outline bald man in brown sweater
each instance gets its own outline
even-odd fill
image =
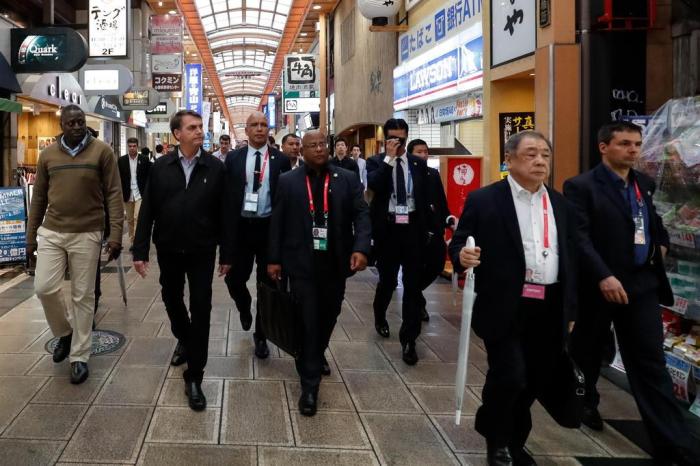
[[[54,143],[40,154],[27,228],[27,252],[30,259],[37,250],[37,261],[35,273],[35,291],[40,300],[53,335],[61,338],[53,354],[53,362],[62,362],[70,353],[71,383],[78,384],[84,382],[88,376],[87,362],[91,351],[96,263],[99,256],[105,221],[105,205],[109,214],[110,228],[108,247],[110,259],[118,257],[121,250],[122,225],[124,217],[120,180],[115,156],[108,145],[94,138],[87,130],[84,112],[77,106],[72,105],[62,108],[61,125],[63,132]],[[68,309],[60,292],[66,266],[70,269],[72,305]]]

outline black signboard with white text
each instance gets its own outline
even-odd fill
[[[13,70],[17,73],[72,72],[79,69],[87,62],[87,44],[84,38],[75,30],[65,27],[41,27],[43,28],[17,29],[11,29],[11,63]]]
[[[505,156],[505,144],[512,135],[523,131],[535,129],[535,116],[534,112],[512,112],[510,113],[499,113],[499,117],[500,151],[500,162],[503,163]]]
[[[153,89],[164,92],[182,92],[182,74],[165,74],[153,73],[152,78]]]

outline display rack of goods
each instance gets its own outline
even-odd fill
[[[655,179],[657,184],[654,200],[657,211],[669,233],[671,248],[665,262],[668,276],[675,298],[673,307],[662,308],[665,336],[664,346],[666,351],[667,366],[673,378],[676,397],[691,404],[691,411],[700,417],[700,396],[696,396],[700,382],[700,97],[669,100],[651,117],[645,130],[643,147],[638,168]]]

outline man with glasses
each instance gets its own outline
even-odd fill
[[[268,233],[272,211],[272,203],[280,174],[291,169],[289,159],[283,154],[268,144],[268,124],[263,112],[253,112],[247,119],[245,131],[248,138],[248,145],[230,153],[225,160],[229,188],[228,201],[233,222],[232,244],[234,261],[233,265],[225,280],[230,294],[240,314],[240,320],[243,330],[248,331],[253,323],[251,310],[252,298],[246,284],[251,274],[254,261],[257,265],[256,281],[268,281],[267,270]],[[262,360],[270,355],[265,336],[260,323],[260,314],[257,312],[254,339],[256,356]]]

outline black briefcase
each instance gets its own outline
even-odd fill
[[[579,428],[583,414],[585,391],[585,378],[583,373],[573,360],[568,351],[564,350],[560,355],[549,383],[544,388],[538,399],[548,413],[560,426],[568,428]]]
[[[291,293],[283,290],[279,281],[276,287],[264,282],[258,282],[257,287],[258,311],[260,315],[262,328],[266,338],[278,347],[296,359],[299,355],[301,344],[301,321],[298,307]]]

